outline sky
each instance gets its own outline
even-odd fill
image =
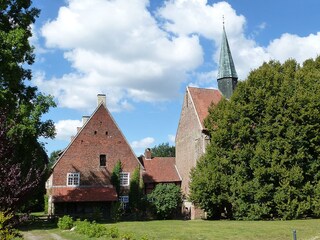
[[[36,85],[39,91],[45,94],[54,96],[57,106],[44,115],[42,119],[52,119],[56,127],[56,139],[39,139],[44,142],[48,154],[55,150],[62,150],[70,143],[70,137],[76,134],[76,128],[82,126],[81,119],[83,115],[91,115],[97,106],[97,94],[106,93],[107,107],[134,151],[138,155],[142,154],[146,148],[168,142],[173,146],[181,110],[183,98],[187,86],[207,88],[217,88],[217,75],[223,24],[223,19],[237,73],[241,81],[246,79],[249,73],[266,61],[274,59],[283,62],[292,57],[300,63],[309,58],[314,58],[320,54],[320,0],[241,0],[220,1],[198,0],[58,0],[51,1],[34,0],[33,5],[42,11],[32,28],[33,36],[30,40],[35,47],[36,61],[31,67],[33,74],[31,84]]]

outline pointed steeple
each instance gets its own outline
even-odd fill
[[[219,67],[217,79],[218,81],[218,87],[222,94],[229,100],[236,86],[238,78],[232,57],[224,25],[223,26],[223,32],[221,44],[221,49],[219,63]]]

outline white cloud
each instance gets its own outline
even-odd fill
[[[45,39],[47,47],[64,49],[64,56],[71,64],[75,71],[64,75],[60,78],[48,79],[43,78],[36,81],[40,89],[52,94],[57,98],[60,106],[72,108],[87,108],[92,105],[93,99],[98,92],[109,92],[111,99],[113,111],[121,110],[124,102],[128,104],[133,101],[163,101],[178,96],[180,84],[186,79],[186,73],[198,67],[203,61],[203,53],[197,36],[170,36],[158,26],[157,22],[147,9],[148,1],[134,0],[130,1],[122,0],[109,1],[103,0],[68,0],[68,6],[60,8],[59,13],[56,19],[45,24],[42,29],[42,34]]]
[[[59,106],[77,109],[92,109],[95,105],[97,93],[107,93],[107,107],[112,111],[132,109],[134,102],[144,101],[148,102],[163,101],[177,97],[182,82],[191,79],[187,76],[192,76],[191,84],[208,87],[212,86],[209,80],[215,80],[217,71],[214,67],[208,72],[194,74],[195,70],[203,63],[203,51],[199,38],[204,37],[213,41],[215,47],[212,58],[214,63],[218,63],[222,30],[222,16],[224,16],[226,30],[237,72],[240,79],[245,79],[250,71],[260,66],[263,62],[272,59],[283,61],[288,58],[294,58],[301,62],[308,58],[317,56],[320,52],[320,33],[314,34],[304,37],[286,33],[276,39],[272,40],[268,46],[261,46],[253,39],[245,35],[246,23],[245,16],[238,14],[229,3],[223,1],[209,5],[207,0],[175,0],[165,1],[163,6],[157,9],[155,17],[148,10],[149,0],[115,0],[111,1],[103,0],[68,0],[66,6],[60,8],[57,18],[46,23],[41,30],[42,36],[46,39],[46,47],[62,49],[65,57],[73,67],[73,72],[65,73],[62,77],[47,79],[45,74],[40,74],[34,80],[40,90],[53,95],[57,98]],[[257,28],[262,32],[269,23],[263,22]]]
[[[139,148],[144,149],[150,147],[155,141],[155,139],[151,137],[147,137],[137,141],[133,141],[131,144],[132,148],[137,149]]]
[[[81,127],[82,126],[82,122],[78,120],[61,120],[56,123],[55,122],[56,134],[56,139],[61,140],[69,141],[71,137],[71,136],[75,136],[77,132],[77,127]]]
[[[297,35],[287,33],[283,34],[280,38],[273,40],[269,45],[267,49],[274,58],[282,62],[290,58],[294,58],[301,63],[308,58],[313,58],[317,57],[320,53],[320,31],[316,34],[311,34],[305,37],[301,37]]]
[[[174,145],[175,141],[175,135],[170,134],[169,133],[168,138],[171,144],[172,142]]]

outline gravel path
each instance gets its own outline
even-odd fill
[[[24,232],[23,235],[24,239],[27,240],[67,240],[63,238],[57,234],[53,233],[49,233],[48,231],[45,231],[45,234],[41,234],[41,236],[38,236],[30,232]]]

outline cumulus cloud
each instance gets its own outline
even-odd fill
[[[68,119],[70,120],[61,120],[56,123],[55,122],[56,134],[56,139],[61,140],[69,141],[71,136],[75,136],[77,132],[77,127],[81,127],[82,126],[82,122],[78,120],[72,120]]]
[[[150,147],[155,141],[155,139],[151,137],[147,137],[140,140],[136,141],[134,141],[131,143],[131,147],[134,149],[144,149]]]
[[[95,105],[96,93],[107,93],[108,108],[112,111],[116,111],[132,109],[135,102],[143,101],[147,102],[164,101],[179,96],[179,92],[182,82],[187,81],[191,84],[203,87],[211,87],[216,77],[216,70],[214,66],[209,72],[196,72],[197,68],[203,63],[203,51],[200,41],[202,37],[213,41],[215,47],[212,56],[213,66],[217,65],[219,57],[222,28],[222,15],[225,19],[225,25],[233,57],[239,78],[244,80],[251,70],[272,59],[283,61],[288,58],[294,58],[301,62],[308,58],[317,56],[320,51],[320,33],[312,34],[304,37],[286,33],[276,39],[271,40],[269,46],[262,46],[249,36],[245,32],[247,22],[245,16],[237,13],[230,4],[224,1],[210,4],[205,0],[176,0],[166,1],[152,15],[148,9],[149,0],[116,0],[112,1],[102,0],[68,0],[66,6],[61,7],[56,18],[46,23],[41,30],[42,35],[45,39],[47,48],[64,50],[64,58],[71,64],[73,71],[69,72],[58,78],[47,78],[45,74],[39,74],[34,80],[41,91],[52,94],[57,98],[59,106],[76,109],[89,109]],[[259,31],[263,31],[268,23],[264,22],[258,27]]]
[[[72,108],[84,108],[92,106],[93,100],[97,92],[106,92],[110,102],[112,111],[121,110],[126,102],[129,106],[131,101],[163,101],[178,96],[180,84],[186,77],[186,73],[198,67],[203,61],[203,55],[198,36],[168,36],[167,32],[159,28],[156,20],[147,9],[148,1],[134,0],[130,1],[122,0],[111,1],[101,0],[69,0],[68,5],[60,8],[57,18],[45,24],[42,29],[42,35],[45,39],[47,48],[58,48],[65,51],[64,57],[70,62],[75,71],[64,75],[60,78],[46,79],[46,76],[37,79],[37,85],[57,97],[60,106]]]

